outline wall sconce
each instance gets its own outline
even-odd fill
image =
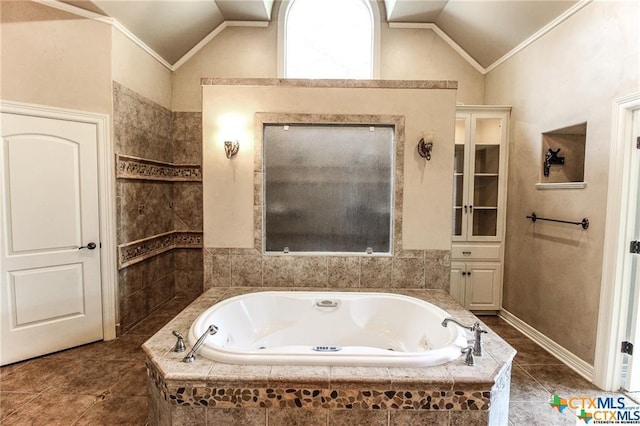
[[[430,162],[432,149],[433,149],[434,131],[425,131],[421,132],[422,136],[418,143],[417,148],[419,155],[424,158]]]
[[[236,141],[225,141],[224,144],[225,153],[227,158],[230,159],[232,158],[238,153],[239,149],[239,143],[236,139]]]

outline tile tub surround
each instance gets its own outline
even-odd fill
[[[174,329],[186,335],[192,322],[203,310],[222,299],[249,292],[270,290],[274,288],[238,287],[229,289],[211,288],[142,345],[147,357],[150,425],[191,424],[223,424],[231,419],[257,425],[275,424],[324,423],[350,418],[352,422],[374,417],[382,424],[400,424],[408,414],[417,421],[437,420],[441,424],[507,424],[511,368],[515,350],[491,330],[484,337],[485,356],[476,357],[476,367],[465,366],[462,357],[444,365],[421,368],[391,368],[324,366],[262,366],[222,364],[200,357],[192,364],[181,363],[184,353],[171,352],[175,339],[171,333]],[[464,309],[443,290],[394,290],[389,291],[420,298],[447,310],[452,316],[466,323],[471,323],[478,319]],[[304,290],[328,290],[305,287]],[[356,291],[377,291],[361,288]]]
[[[402,251],[399,256],[356,255],[346,256],[336,256],[328,255],[320,256],[264,254],[254,249],[214,248],[204,248],[204,283],[205,289],[216,287],[242,287],[246,286],[281,287],[303,287],[310,286],[336,289],[355,288],[398,289],[436,289],[449,290],[451,257],[449,250],[420,250]]]

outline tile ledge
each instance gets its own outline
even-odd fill
[[[536,183],[535,185],[536,189],[541,190],[569,189],[582,189],[586,188],[587,184],[586,182],[564,182],[560,183]]]
[[[201,86],[230,85],[265,86],[300,88],[369,88],[392,89],[457,89],[459,83],[454,80],[377,80],[331,79],[285,79],[263,78],[211,78],[203,77],[201,80]]]
[[[116,154],[116,179],[149,180],[156,181],[179,182],[202,182],[202,167],[198,164],[177,164],[136,157],[118,154]]]
[[[149,237],[118,245],[117,247],[118,255],[118,270],[120,270],[158,255],[174,249],[185,248],[189,248],[202,249],[203,231],[183,231],[175,230]]]

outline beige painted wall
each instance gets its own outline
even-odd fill
[[[254,153],[253,148],[254,112],[404,115],[406,131],[404,165],[403,249],[451,250],[451,208],[454,122],[456,90],[380,89],[275,87],[271,86],[203,86],[203,141],[204,247],[229,247],[252,248],[254,243],[253,200],[253,175]],[[433,159],[428,163],[417,154],[416,145],[423,130],[435,130]],[[223,141],[229,138],[238,139],[241,147],[238,155],[231,161],[224,156]]]
[[[112,28],[112,79],[143,96],[168,109],[171,109],[171,76],[172,72],[124,35],[118,29]]]
[[[414,79],[437,80],[458,80],[457,102],[472,105],[482,104],[484,96],[484,76],[474,68],[433,31],[428,29],[404,29],[390,28],[384,22],[381,26],[381,54],[380,79]]]
[[[0,89],[1,99],[103,113],[111,113],[111,29],[109,25],[83,18],[33,2],[23,1],[1,1],[0,5],[1,27],[0,25],[2,63]]]
[[[277,22],[273,22],[266,28],[244,27],[229,27],[224,30],[188,61],[173,73],[173,91],[172,110],[177,111],[202,111],[202,92],[199,80],[203,77],[247,78],[276,78],[277,60]]]
[[[174,72],[172,110],[177,111],[201,111],[202,103],[200,77],[248,78],[253,77],[277,78],[277,15],[274,19],[267,28],[228,27],[188,61]],[[484,76],[478,72],[431,30],[423,29],[390,29],[386,23],[382,23],[380,27],[381,32],[380,65],[380,78],[398,80],[409,79],[432,80],[458,80],[457,101],[467,104],[481,104],[484,96]]]
[[[640,87],[638,45],[640,32],[637,21],[640,3],[634,2],[596,2],[590,4],[564,23],[486,76],[486,104],[513,104],[511,130],[503,307],[590,364],[594,359],[603,249],[612,103],[615,98],[638,91]],[[540,133],[587,121],[585,178],[587,188],[579,190],[536,190],[534,184],[540,181],[542,172],[542,137]],[[534,225],[524,218],[533,211],[541,216],[578,221],[587,216],[591,224],[586,232],[577,226],[539,222]]]

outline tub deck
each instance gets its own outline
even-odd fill
[[[296,366],[280,365],[234,365],[215,362],[200,356],[190,365],[181,361],[185,354],[171,352],[176,339],[170,334],[174,330],[186,336],[191,323],[203,311],[220,300],[249,292],[273,290],[302,290],[285,288],[244,287],[240,288],[214,288],[202,295],[142,345],[146,354],[149,383],[149,425],[216,424],[286,425],[291,424],[414,424],[420,422],[428,424],[502,425],[507,423],[511,367],[516,351],[487,326],[482,326],[490,332],[483,336],[483,357],[475,357],[476,365],[472,367],[464,365],[463,357],[443,365],[411,368],[393,367]],[[399,293],[425,300],[445,310],[464,323],[470,324],[479,319],[462,307],[443,290],[404,290],[384,289],[385,292]],[[332,291],[325,288],[304,288],[305,291]],[[362,288],[357,291],[382,291]]]

